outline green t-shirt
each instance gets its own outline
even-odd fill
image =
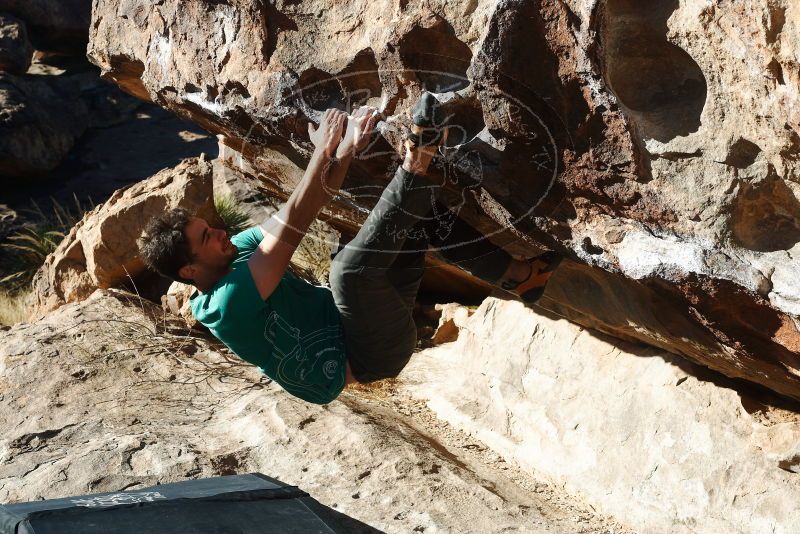
[[[196,319],[206,326],[217,338],[242,359],[254,364],[291,394],[312,403],[325,404],[336,398],[345,385],[346,357],[341,320],[330,290],[321,286],[315,286],[287,271],[274,291],[265,301],[261,299],[247,263],[264,235],[258,226],[232,236],[231,241],[238,249],[231,271],[224,276],[206,293],[195,292],[190,299],[192,311]]]

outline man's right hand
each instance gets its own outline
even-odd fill
[[[333,157],[342,139],[342,132],[347,119],[347,114],[339,109],[331,108],[325,111],[318,127],[314,127],[310,122],[308,126],[309,138],[318,150],[321,150],[328,158]]]

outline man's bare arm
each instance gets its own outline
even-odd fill
[[[373,132],[379,117],[377,109],[371,106],[362,106],[354,111],[352,116],[348,118],[344,136],[336,151],[336,159],[327,178],[326,184],[331,199],[339,191],[355,153],[365,149]]]
[[[281,209],[261,226],[264,236],[258,249],[248,262],[261,297],[265,299],[272,293],[282,277],[297,246],[320,211],[340,189],[354,154],[365,148],[378,119],[376,108],[365,106],[355,111],[344,126],[346,115],[339,110],[327,110],[318,128],[309,127],[309,135],[316,148],[303,178]],[[345,129],[344,139],[340,134]]]
[[[313,132],[316,147],[303,177],[287,201],[276,214],[262,225],[263,239],[248,261],[248,265],[261,298],[266,299],[276,288],[282,277],[296,248],[320,210],[332,198],[326,179],[331,169],[334,154],[340,142],[346,116],[343,112],[336,110],[327,110],[317,130]]]

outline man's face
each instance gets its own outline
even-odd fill
[[[189,267],[196,267],[208,271],[216,271],[228,267],[235,258],[238,250],[230,241],[225,230],[210,227],[204,219],[192,217],[184,228],[184,233],[189,244],[193,260]]]

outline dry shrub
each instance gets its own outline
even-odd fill
[[[22,291],[11,293],[0,291],[0,325],[10,326],[20,322],[25,322],[29,319],[30,313],[30,301],[31,293],[28,291]]]

